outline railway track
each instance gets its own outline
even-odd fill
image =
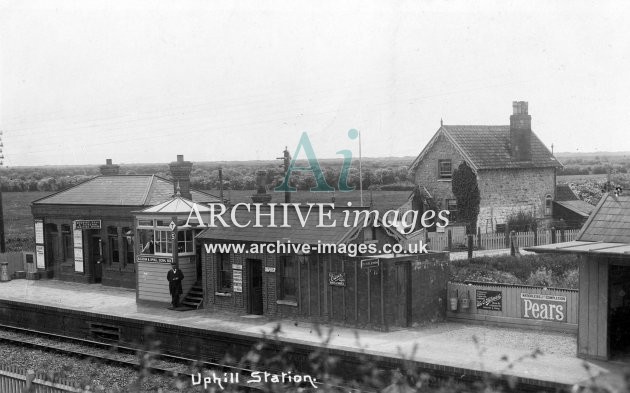
[[[99,341],[70,337],[62,335],[0,324],[0,341],[16,345],[60,353],[83,358],[89,358],[122,366],[138,368],[142,367],[151,372],[184,379],[192,386],[193,376],[198,377],[198,371],[190,372],[193,367],[205,376],[213,374],[219,377],[228,376],[224,383],[234,384],[249,392],[259,392],[268,391],[266,384],[257,382],[247,383],[242,378],[237,381],[229,379],[229,375],[249,375],[257,370],[230,365],[198,360],[184,357],[165,354],[141,348],[121,345],[114,342]],[[341,392],[358,393],[360,390],[350,387],[329,385],[329,387],[335,388]],[[376,393],[376,391],[362,388],[359,392]],[[320,388],[322,384],[315,381],[315,385]],[[137,356],[140,350],[144,356]],[[276,375],[281,376],[277,374],[270,373],[271,376]],[[152,360],[147,362],[148,357]]]
[[[25,328],[0,324],[0,342],[3,342],[85,358],[90,358],[126,367],[143,368],[155,373],[183,379],[190,387],[193,380],[193,375],[198,376],[197,372],[202,372],[204,376],[212,374],[219,376],[236,374],[243,375],[249,375],[256,370],[235,366],[160,353],[143,348],[120,345],[116,342],[100,341],[77,338]],[[245,377],[234,383],[244,390],[255,393],[268,391],[268,386],[263,383],[245,383]],[[553,389],[531,384],[519,384],[518,390],[508,389],[508,391],[531,392],[562,392],[562,389]],[[357,389],[353,387],[328,385],[328,387],[340,392],[355,393],[375,393],[379,390],[368,388]],[[457,377],[445,375],[433,375],[431,385],[449,379],[457,379]],[[480,378],[473,378],[469,375],[462,377],[461,382],[469,386],[482,380]],[[323,386],[320,382],[314,382],[318,389]],[[139,351],[143,352],[143,356],[138,356]],[[234,381],[225,381],[231,385]],[[308,387],[307,383],[300,386]]]

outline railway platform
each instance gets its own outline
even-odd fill
[[[548,387],[556,386],[568,389],[575,385],[586,385],[595,378],[599,383],[613,386],[623,382],[623,373],[630,364],[588,361],[576,357],[576,336],[572,334],[453,323],[438,323],[387,332],[333,326],[328,346],[350,357],[361,353],[393,359],[402,358],[415,361],[435,370],[469,373],[496,373],[512,375],[520,380]],[[324,339],[313,324],[291,320],[272,320],[252,315],[212,314],[202,310],[181,311],[170,310],[165,306],[137,305],[135,291],[92,284],[70,283],[52,280],[15,280],[0,283],[0,307],[6,324],[8,311],[31,307],[41,307],[41,324],[46,329],[46,315],[66,314],[95,316],[123,321],[146,321],[196,332],[207,332],[219,337],[256,339],[270,333],[280,324],[279,338],[284,342],[305,348],[320,346]],[[538,349],[542,354],[531,356]],[[320,330],[328,332],[328,327]]]

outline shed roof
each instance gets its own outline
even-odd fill
[[[36,200],[32,204],[79,205],[139,206],[152,206],[163,202],[173,196],[173,183],[169,180],[153,175],[114,175],[108,176],[100,175],[67,189],[55,193],[49,196]],[[197,202],[219,202],[219,198],[204,192],[192,190],[193,199]]]
[[[206,229],[196,237],[201,239],[227,241],[241,241],[261,243],[271,243],[289,240],[293,243],[308,244],[315,244],[319,242],[331,244],[338,244],[347,243],[355,238],[365,226],[344,227],[345,210],[352,212],[360,209],[325,209],[326,215],[330,210],[330,218],[324,216],[323,223],[327,225],[336,222],[333,227],[325,227],[319,226],[319,211],[315,206],[308,215],[308,206],[300,205],[300,211],[302,216],[303,224],[297,211],[293,208],[287,209],[286,218],[281,206],[276,206],[274,212],[274,223],[278,226],[269,228],[271,218],[267,215],[260,215],[260,227],[253,227],[256,220],[254,208],[250,211],[243,209],[238,209],[236,213],[237,221],[242,225],[251,220],[250,224],[242,228],[233,225],[228,227],[220,226]],[[388,234],[398,240],[402,240],[404,236],[398,233],[395,228],[383,228]],[[354,223],[354,213],[350,213],[349,223]],[[287,226],[284,226],[285,218]]]
[[[562,166],[535,134],[532,131],[531,142],[532,157],[531,161],[517,161],[512,158],[509,145],[510,126],[466,125],[442,125],[412,164],[410,169],[415,170],[431,147],[440,135],[444,135],[453,145],[474,170],[486,169],[525,168],[558,167]]]
[[[582,200],[561,200],[559,201],[554,201],[554,203],[559,205],[583,217],[588,217],[595,208],[596,207]]]
[[[555,201],[561,201],[580,200],[577,196],[573,191],[568,184],[556,184],[555,197]]]
[[[575,241],[527,248],[528,251],[541,252],[584,253],[604,255],[618,255],[630,256],[630,196],[616,196],[607,192],[602,198],[578,234]]]

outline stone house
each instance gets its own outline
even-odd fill
[[[513,102],[513,113],[510,117],[510,124],[497,126],[479,125],[442,125],[410,166],[410,175],[414,182],[418,185],[442,208],[453,212],[451,217],[457,224],[457,203],[452,192],[451,181],[453,172],[462,162],[466,162],[476,174],[480,195],[480,210],[477,223],[478,228],[484,233],[502,230],[510,215],[520,212],[530,212],[537,218],[550,221],[553,214],[553,202],[555,198],[556,170],[562,166],[531,129],[531,117],[528,113],[528,102]]]

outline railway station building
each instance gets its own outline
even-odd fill
[[[240,314],[261,315],[273,318],[289,318],[326,323],[337,323],[352,326],[385,329],[394,326],[411,326],[414,322],[442,319],[445,311],[448,254],[439,252],[411,255],[377,255],[352,252],[353,247],[374,245],[376,250],[381,250],[384,244],[396,244],[405,240],[393,227],[375,226],[373,220],[366,225],[321,227],[317,214],[300,214],[290,210],[284,218],[288,226],[268,227],[268,213],[274,208],[276,218],[285,214],[278,207],[268,207],[261,221],[263,228],[250,226],[244,228],[228,227],[209,228],[199,234],[196,239],[205,247],[202,255],[204,298],[204,306],[209,312],[228,311]],[[344,216],[343,208],[330,209],[329,221],[343,222]],[[242,221],[255,220],[253,213],[239,212]],[[289,249],[291,245],[309,245],[311,249]],[[275,252],[261,252],[261,246],[271,246]],[[322,244],[338,246],[334,249],[317,248]],[[229,250],[218,246],[233,246]]]
[[[577,351],[579,357],[604,360],[630,360],[630,335],[627,330],[630,325],[630,196],[609,193],[604,195],[580,231],[575,241],[526,248],[526,250],[541,253],[564,253],[579,255],[579,295],[578,338]]]
[[[109,286],[136,288],[137,270],[136,254],[140,253],[141,244],[134,229],[134,212],[160,204],[172,198],[178,189],[182,197],[200,203],[218,202],[220,198],[190,188],[190,173],[193,165],[180,155],[169,165],[172,180],[153,175],[120,175],[118,166],[109,159],[100,168],[100,175],[77,185],[32,202],[31,209],[35,224],[36,252],[36,265],[41,277],[73,282],[98,283]]]

